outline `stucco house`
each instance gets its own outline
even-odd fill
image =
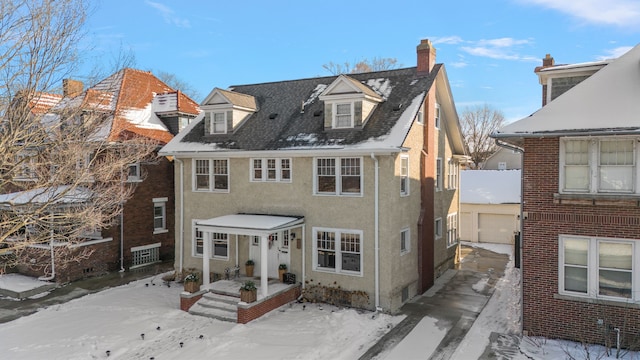
[[[636,46],[624,55],[603,65],[565,91],[529,117],[505,126],[492,136],[507,145],[523,149],[523,259],[522,263],[523,295],[523,329],[530,334],[614,346],[637,348],[640,325],[640,279],[637,275],[640,264],[640,178],[638,170],[640,131],[640,101],[640,46]],[[540,81],[546,86],[553,84],[551,89],[543,88],[543,94],[553,91],[554,82]]]
[[[66,121],[63,114],[66,109],[77,107],[83,112],[71,126],[81,126],[82,117],[89,112],[98,111],[105,114],[106,121],[88,143],[95,143],[95,147],[87,147],[82,159],[92,159],[116,146],[121,139],[137,135],[158,143],[155,158],[147,162],[130,164],[122,186],[135,187],[133,194],[123,205],[122,216],[113,226],[84,234],[83,241],[74,246],[75,251],[89,250],[90,256],[62,265],[51,248],[66,246],[65,240],[31,245],[32,262],[20,264],[16,270],[27,275],[39,276],[58,282],[66,282],[119,270],[126,270],[172,259],[174,255],[174,194],[173,163],[164,157],[157,157],[158,150],[200,113],[198,105],[186,95],[173,89],[157,78],[150,72],[127,68],[113,74],[86,90],[82,82],[66,78],[63,83],[63,95],[42,94],[29,99],[31,114],[52,121]],[[39,201],[47,202],[43,195],[52,194],[65,187],[33,189],[37,172],[35,168],[38,163],[49,164],[38,159],[48,156],[46,152],[30,150],[27,143],[21,163],[22,169],[14,178],[14,189],[3,189],[4,194],[0,195],[0,211],[12,212]],[[61,198],[59,202],[61,206],[70,202],[91,201],[93,181],[88,181],[86,186],[78,187],[71,195]],[[80,173],[82,167],[89,167],[92,161],[78,161],[76,171]],[[38,192],[43,194],[35,197],[26,195]],[[29,236],[27,232],[16,236]],[[28,203],[20,199],[29,199]]]
[[[502,147],[499,147],[497,151],[490,155],[484,162],[481,167],[482,170],[516,170],[522,168],[522,162],[521,153],[515,150]]]
[[[417,67],[384,71],[234,86],[226,90],[215,88],[200,105],[204,113],[159,152],[176,159],[176,269],[195,268],[202,271],[205,287],[228,268],[239,267],[243,276],[245,262],[250,259],[255,262],[261,297],[269,296],[269,278],[277,278],[279,264],[285,264],[300,286],[325,285],[364,294],[367,300],[361,307],[393,312],[412,297],[430,287],[437,276],[455,263],[458,238],[458,164],[466,155],[455,108],[444,65],[435,63],[435,49],[427,39],[417,46]]]

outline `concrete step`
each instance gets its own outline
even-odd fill
[[[235,307],[240,300],[241,299],[237,296],[230,296],[225,294],[221,294],[213,292],[206,292],[208,293],[204,293],[202,298],[207,300],[210,301],[221,302],[234,305]]]
[[[202,316],[212,318],[223,321],[232,322],[237,322],[237,308],[232,311],[226,310],[218,308],[203,306],[198,302],[189,309],[190,314]]]
[[[232,312],[237,312],[237,305],[239,301],[239,298],[219,298],[216,296],[205,296],[206,294],[196,303],[203,307],[208,308],[224,310]]]

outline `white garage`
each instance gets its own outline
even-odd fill
[[[514,244],[514,232],[519,231],[520,197],[520,170],[467,170],[461,172],[461,199],[460,234],[461,240],[475,242]]]

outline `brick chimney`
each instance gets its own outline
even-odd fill
[[[83,84],[81,81],[69,79],[63,79],[63,96],[66,97],[75,97],[82,93],[83,89]]]
[[[553,56],[552,58],[550,54],[546,54],[545,58],[543,60],[543,67],[547,67],[554,66],[555,62]]]
[[[436,55],[436,50],[429,39],[423,39],[417,47],[417,75],[425,75],[429,74],[435,63]]]

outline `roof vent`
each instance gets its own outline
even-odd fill
[[[402,103],[398,104],[397,104],[391,109],[394,111],[399,111],[402,107]]]
[[[276,118],[278,115],[278,113],[272,113],[269,115],[269,119],[273,119],[272,120]]]
[[[315,112],[314,110],[313,116],[316,117],[320,116],[322,114],[323,110],[316,110]]]

